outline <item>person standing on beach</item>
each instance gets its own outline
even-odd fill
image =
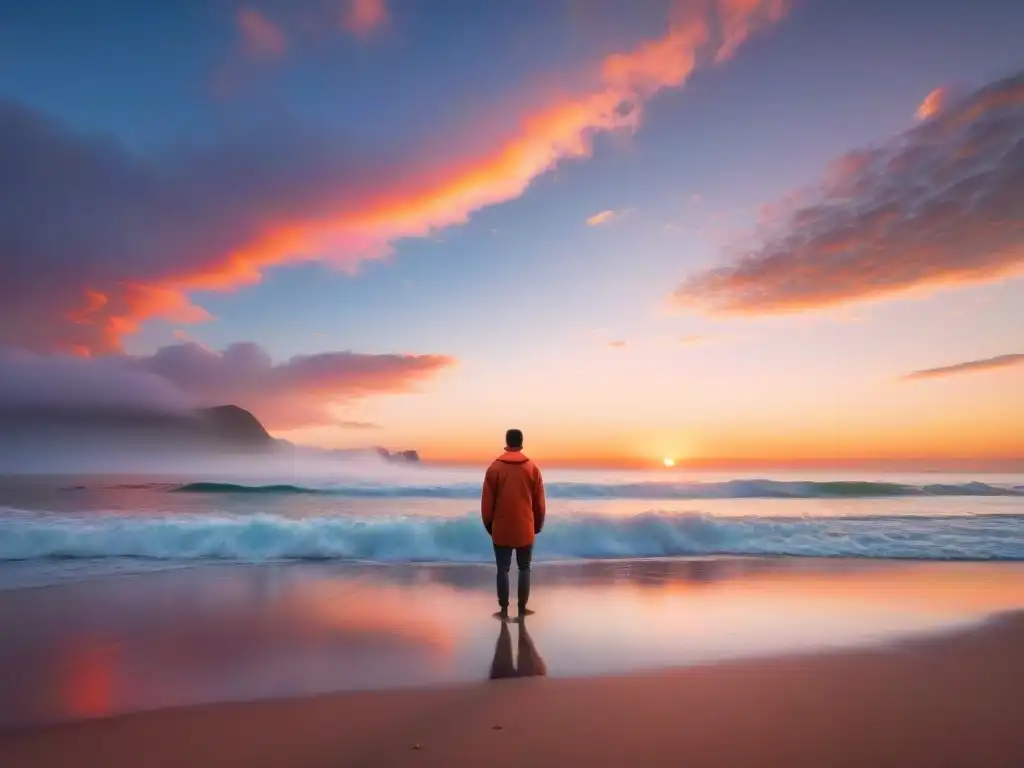
[[[533,546],[536,534],[540,533],[545,522],[546,504],[543,482],[540,470],[523,452],[523,433],[516,428],[506,431],[505,452],[494,461],[486,471],[481,498],[481,509],[483,524],[492,539],[497,568],[497,594],[500,611],[494,615],[503,620],[508,620],[509,591],[509,574],[514,551],[518,570],[518,613],[523,617],[533,612],[527,609],[530,592],[530,573]]]

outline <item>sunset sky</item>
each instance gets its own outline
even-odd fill
[[[116,398],[136,404],[238,404],[250,409],[280,438],[327,447],[417,448],[429,460],[482,460],[499,451],[505,427],[523,428],[531,456],[551,462],[652,465],[669,455],[681,460],[1024,457],[1024,4],[1016,0],[530,0],[486,3],[467,0],[94,0],[86,2],[6,2],[0,12],[0,380],[0,404]]]

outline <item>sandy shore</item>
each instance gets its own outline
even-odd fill
[[[1017,613],[968,631],[872,649],[731,662],[631,676],[578,679],[504,679],[438,689],[349,693],[296,700],[190,707],[22,731],[0,737],[0,763],[4,768],[62,766],[501,766],[554,765],[1004,766],[1024,766],[1024,614]]]

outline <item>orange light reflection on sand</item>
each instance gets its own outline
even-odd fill
[[[757,650],[762,645],[781,647],[793,642],[857,641],[894,632],[926,631],[980,620],[990,615],[1024,608],[1024,569],[979,563],[961,564],[887,563],[876,565],[848,561],[808,562],[803,572],[798,563],[759,571],[755,562],[740,558],[733,560],[693,561],[668,568],[668,581],[640,581],[611,574],[599,584],[572,584],[553,579],[534,591],[539,614],[531,620],[542,637],[550,631],[569,643],[577,633],[597,633],[605,644],[617,638],[629,647],[684,648],[689,641],[712,650],[722,644]],[[305,583],[292,601],[305,620],[339,629],[373,631],[422,643],[438,652],[438,660],[452,661],[456,649],[472,635],[491,604],[486,590],[467,590],[430,582],[405,585],[361,583],[346,580]]]
[[[653,589],[635,584],[627,585],[631,600],[656,603],[671,595],[691,596],[706,593],[710,588],[719,593],[759,595],[770,589],[773,593],[784,592],[794,599],[830,602],[877,604],[889,601],[903,609],[935,616],[985,615],[1024,607],[1024,570],[1011,570],[1003,566],[980,563],[959,564],[954,571],[942,564],[910,563],[905,566],[886,560],[877,570],[862,566],[853,572],[816,570],[812,573],[783,571],[744,576],[738,579],[713,582],[673,581]],[[728,566],[717,562],[719,568]]]
[[[88,638],[72,638],[70,646],[65,649],[66,658],[62,659],[61,667],[64,671],[59,688],[60,700],[65,711],[78,718],[92,718],[110,715],[113,710],[113,670],[116,665],[115,652],[110,645],[97,642]]]
[[[391,585],[362,584],[348,580],[341,582],[323,581],[305,583],[288,598],[287,609],[300,613],[303,619],[344,631],[379,632],[421,643],[444,655],[450,655],[457,644],[463,629],[477,617],[459,609],[464,603],[459,599],[466,593],[438,584],[417,584],[413,589]]]
[[[970,626],[999,613],[1024,609],[1024,569],[982,565],[930,566],[913,563],[904,568],[887,561],[877,572],[859,563],[850,573],[821,571],[821,563],[809,564],[814,573],[785,572],[751,573],[737,562],[735,579],[725,575],[729,562],[696,562],[694,578],[647,585],[636,582],[619,583],[600,591],[555,585],[538,594],[539,611],[533,622],[538,638],[558,637],[558,642],[586,656],[610,654],[619,659],[632,655],[648,663],[685,664],[724,658],[870,644]],[[707,579],[695,574],[706,565]]]

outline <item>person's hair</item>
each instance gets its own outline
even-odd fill
[[[506,447],[514,449],[523,448],[523,434],[521,430],[517,429],[510,429],[506,431],[505,442]]]

